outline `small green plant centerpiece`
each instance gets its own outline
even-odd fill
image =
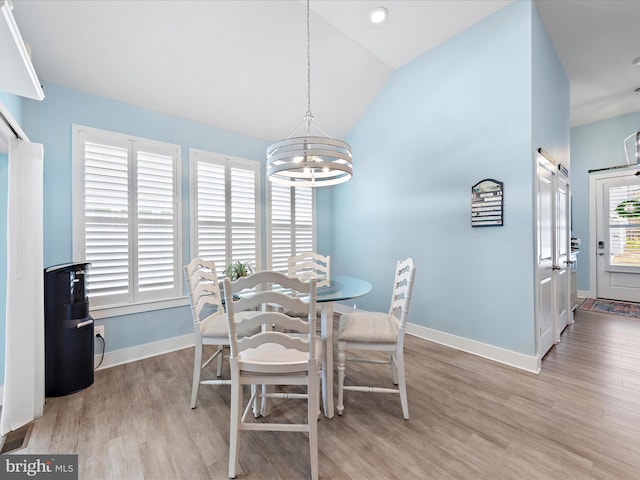
[[[249,274],[253,273],[254,270],[250,263],[251,262],[245,262],[237,261],[230,264],[225,268],[224,273],[231,281],[234,281],[241,277],[247,276]]]

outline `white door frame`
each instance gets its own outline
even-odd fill
[[[629,176],[629,172],[638,171],[639,165],[633,165],[623,168],[606,170],[599,172],[590,173],[589,178],[589,241],[587,253],[587,258],[590,266],[589,291],[583,293],[590,298],[596,298],[597,292],[597,223],[596,219],[597,215],[597,191],[596,184],[597,180],[604,178],[613,178]]]

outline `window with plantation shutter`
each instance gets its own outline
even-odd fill
[[[640,267],[640,185],[632,184],[609,187],[606,193],[608,202],[609,260],[608,264],[612,270],[616,267],[628,268],[633,267]]]
[[[179,228],[178,187],[180,150],[178,146],[82,127],[74,126],[74,258],[91,263],[88,278],[88,288],[91,307],[118,306],[173,299],[180,295],[179,268]]]
[[[192,258],[198,256],[215,262],[218,274],[222,275],[226,266],[234,261],[248,262],[254,267],[260,267],[259,192],[259,175],[260,167],[258,162],[224,156],[219,154],[194,149],[190,149],[191,170]]]
[[[314,196],[312,188],[290,187],[279,185],[268,182],[268,190],[269,194],[267,199],[270,211],[269,220],[269,234],[268,239],[269,251],[267,268],[284,272],[288,272],[288,257],[307,251],[315,251],[315,233]]]

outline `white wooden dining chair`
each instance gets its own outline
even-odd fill
[[[318,449],[317,426],[319,407],[319,391],[322,345],[315,333],[316,282],[313,278],[307,283],[279,272],[261,271],[232,282],[227,278],[222,281],[227,311],[230,335],[231,409],[229,460],[229,478],[235,478],[238,469],[240,432],[246,430],[308,432],[311,476],[314,480],[318,478]],[[258,402],[257,396],[266,395],[270,398],[293,399],[304,399],[307,403],[307,423],[256,422],[249,413]],[[306,393],[266,393],[267,389],[253,389],[250,400],[243,406],[243,385],[283,386],[296,385],[306,386]],[[306,319],[290,316],[283,312],[289,310],[300,311],[306,307],[307,313]],[[236,310],[258,309],[258,313],[250,317],[237,317]],[[237,332],[263,326],[259,333],[241,338]],[[300,296],[288,293],[292,291],[306,295],[304,301]]]
[[[229,347],[229,337],[227,317],[222,304],[222,296],[217,277],[215,263],[198,257],[194,259],[184,267],[185,280],[189,291],[193,321],[195,350],[191,402],[191,409],[195,408],[200,385],[230,385],[230,378],[222,378],[223,358],[225,354],[225,347]],[[202,380],[202,372],[212,362],[217,359],[216,377]],[[203,349],[204,345],[212,345],[217,347],[214,353],[203,363]],[[255,312],[243,312],[235,315],[250,315]],[[254,333],[253,331],[246,332],[240,329],[239,334]]]
[[[409,417],[403,350],[405,330],[409,307],[415,275],[415,268],[412,258],[397,262],[391,305],[388,313],[376,312],[352,312],[341,316],[337,338],[338,344],[338,393],[337,414],[342,415],[344,408],[344,390],[373,393],[395,393],[400,395],[403,416],[407,421]],[[382,364],[390,364],[392,380],[396,388],[373,386],[345,385],[346,361]],[[346,358],[347,350],[381,351],[389,354],[388,360],[365,358]]]

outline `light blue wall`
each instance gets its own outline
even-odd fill
[[[640,112],[634,113],[581,126],[571,128],[571,175],[573,198],[573,235],[582,240],[581,251],[578,258],[577,283],[577,290],[590,291],[590,275],[594,257],[587,251],[590,242],[589,227],[589,177],[588,170],[598,169],[627,164],[622,141],[631,134],[640,130]]]
[[[388,308],[396,259],[412,256],[418,268],[409,321],[415,324],[530,355],[535,355],[533,243],[533,156],[532,131],[535,125],[539,139],[551,137],[554,144],[562,140],[540,128],[543,117],[556,110],[540,111],[534,120],[532,109],[532,28],[536,44],[546,44],[545,34],[530,2],[515,2],[397,71],[363,116],[349,137],[355,159],[353,180],[334,189],[333,208],[332,270],[338,273],[358,275],[372,281],[373,292],[357,301],[358,307],[383,311]],[[471,186],[488,177],[504,182],[504,227],[472,228],[470,222]],[[561,108],[568,108],[568,88],[565,78],[560,86]],[[537,86],[539,96],[551,88],[553,82]],[[541,52],[535,63],[545,63],[547,53]],[[552,65],[558,60],[553,52]]]
[[[6,305],[6,290],[7,286],[6,282],[7,268],[7,213],[8,155],[0,153],[0,385],[4,385],[5,347]],[[14,118],[18,124],[22,124],[22,101],[19,97],[0,91],[0,100]]]
[[[44,144],[44,256],[45,266],[72,262],[72,177],[71,173],[72,123],[182,145],[183,251],[183,261],[189,260],[188,159],[188,149],[192,147],[260,161],[265,159],[266,142],[175,117],[139,108],[126,104],[47,83],[45,100],[41,102],[25,100],[24,125],[32,141]],[[113,317],[96,323],[105,325],[105,335],[108,352],[189,333],[191,329],[190,311],[186,306],[141,314]]]
[[[532,51],[533,59],[532,77],[533,81],[532,99],[533,111],[533,141],[534,151],[541,147],[552,156],[555,162],[564,165],[568,170],[570,166],[570,102],[569,81],[540,16],[534,7],[533,12],[533,47]]]

